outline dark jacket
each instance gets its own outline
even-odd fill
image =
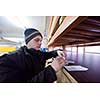
[[[28,49],[26,48],[28,47],[24,46],[22,47],[18,50],[17,50],[14,52],[12,52],[8,54],[4,54],[4,55],[0,57],[0,82],[22,82],[20,83],[25,82],[42,82],[40,83],[45,82],[45,83],[48,82],[53,82],[57,79],[55,70],[49,65],[49,66],[45,68],[45,66],[46,60],[52,57],[56,57],[57,56],[57,52],[56,51],[48,52],[42,52],[38,50],[38,51],[34,49]]]

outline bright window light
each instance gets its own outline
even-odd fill
[[[76,52],[77,51],[77,47],[72,47],[72,52]]]
[[[85,48],[85,52],[89,52],[96,53],[100,53],[100,46],[88,46],[86,47]]]
[[[68,51],[71,51],[71,47],[66,47],[67,52]]]
[[[78,47],[78,53],[83,53],[84,47]]]

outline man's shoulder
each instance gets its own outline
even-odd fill
[[[0,56],[9,56],[7,57],[11,56],[12,56],[12,57],[17,55],[24,54],[24,51],[25,47],[23,47],[25,46],[21,47],[15,51],[10,52],[2,55]]]
[[[21,47],[16,50],[17,51],[11,52],[10,51],[11,54],[18,53],[24,53],[25,50],[26,52],[27,47],[25,46],[21,46]]]
[[[0,58],[5,57],[9,54],[7,53],[1,53],[0,56]]]

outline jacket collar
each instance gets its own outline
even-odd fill
[[[32,48],[30,49],[27,48],[27,46],[20,47],[23,49],[23,50],[25,54],[25,55],[29,55],[35,53],[40,52],[40,50],[36,50]]]

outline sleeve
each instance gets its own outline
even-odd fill
[[[54,59],[57,55],[58,57],[57,50],[53,50],[55,51],[45,52],[44,53],[44,57],[46,60],[51,58],[54,57]]]
[[[32,78],[31,82],[34,83],[51,83],[57,80],[56,72],[55,71],[51,66],[50,64],[48,67],[47,67],[37,75]]]

